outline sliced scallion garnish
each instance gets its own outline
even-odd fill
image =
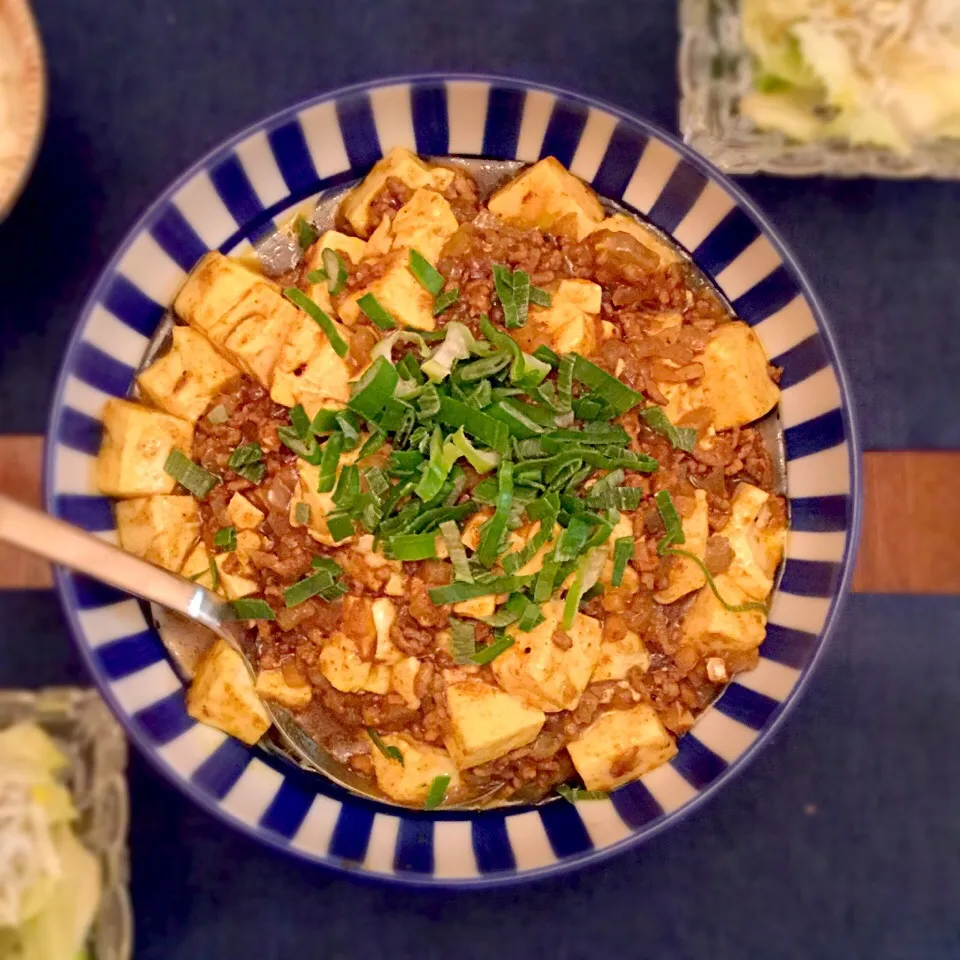
[[[376,730],[371,727],[367,727],[367,733],[371,740],[381,754],[388,759],[398,763],[404,767],[404,758],[402,753],[398,747],[386,745]]]
[[[343,448],[343,436],[339,433],[333,433],[322,447],[320,462],[318,492],[327,493],[333,491],[336,481],[337,468]]]
[[[720,594],[713,576],[702,559],[691,552],[673,547],[668,547],[664,552],[669,555],[675,555],[687,558],[692,561],[700,568],[704,575],[707,583],[716,598],[728,612],[740,613],[757,610],[767,615],[769,611],[766,604],[758,601],[751,601],[737,605],[731,604]]]
[[[409,250],[408,267],[415,278],[435,299],[442,291],[445,281],[442,275],[434,268],[432,264],[415,249]]]
[[[320,327],[328,339],[338,356],[343,357],[347,355],[349,348],[347,343],[340,334],[334,321],[311,299],[297,288],[292,287],[284,289],[284,296],[310,316]]]
[[[236,618],[240,620],[275,620],[275,613],[265,600],[258,598],[241,598],[229,602],[227,606],[231,608]]]
[[[315,465],[319,464],[321,459],[321,449],[315,436],[311,433],[305,438],[301,438],[294,426],[277,427],[277,437],[284,445],[299,457],[309,463]]]
[[[355,504],[360,494],[360,480],[359,469],[355,464],[344,465],[340,473],[339,478],[333,496],[333,500],[338,509],[342,511],[349,511]]]
[[[686,542],[681,520],[668,490],[661,490],[656,493],[654,497],[657,508],[666,529],[666,534],[657,544],[657,553],[662,556],[669,547]]]
[[[388,539],[387,544],[390,553],[394,559],[409,562],[436,558],[436,533],[404,534],[399,534]]]
[[[347,272],[345,264],[337,251],[331,248],[324,248],[321,254],[324,272],[328,287],[328,291],[331,296],[339,294],[344,288],[347,278]]]
[[[515,576],[495,577],[474,583],[456,582],[447,585],[431,588],[429,594],[434,604],[440,605],[448,603],[455,603],[479,597],[504,593],[508,594],[525,589],[533,580],[534,576]]]
[[[656,406],[651,406],[640,411],[640,415],[653,430],[664,435],[674,448],[688,452],[692,452],[696,446],[697,432],[694,428],[677,427],[672,424],[662,407]]]
[[[438,316],[459,300],[459,288],[455,288],[439,294],[434,301],[433,312],[433,316]]]
[[[203,500],[221,480],[218,476],[206,470],[198,464],[191,460],[178,448],[172,448],[164,464],[164,471],[198,499]]]
[[[619,587],[622,583],[627,564],[633,554],[634,548],[634,542],[632,537],[625,537],[619,538],[614,542],[613,565],[612,575],[610,583],[614,587]]]
[[[450,653],[456,664],[462,665],[472,662],[472,657],[476,654],[475,624],[461,619],[450,617]]]
[[[355,532],[354,523],[353,519],[345,514],[341,513],[336,513],[329,515],[326,519],[327,527],[331,537],[335,542],[339,542],[353,536]]]
[[[263,480],[266,468],[263,459],[262,450],[259,443],[253,442],[237,447],[233,450],[228,460],[228,467],[240,476],[255,484],[259,485]]]
[[[302,525],[309,525],[311,517],[311,508],[309,504],[302,501],[295,503],[294,512],[294,519],[297,524]]]
[[[450,519],[439,524],[439,528],[444,540],[454,571],[454,580],[473,583],[474,579],[457,524]]]
[[[390,330],[395,329],[397,325],[395,320],[392,316],[380,303],[373,293],[367,293],[358,299],[357,304],[360,310],[378,327],[383,330]]]
[[[507,634],[503,634],[495,638],[493,642],[483,647],[478,648],[470,658],[470,662],[480,666],[488,664],[514,645],[515,639]]]
[[[558,794],[567,801],[572,804],[583,801],[592,801],[608,799],[609,793],[599,790],[590,790],[580,787],[572,787],[566,784],[560,783],[556,788]]]
[[[451,779],[450,775],[445,774],[434,777],[428,792],[424,805],[424,810],[431,810],[440,806],[444,801]]]
[[[504,455],[509,452],[509,431],[506,425],[485,414],[459,401],[446,397],[441,397],[441,404],[438,416],[441,423],[452,428],[463,428],[465,432],[497,452]]]
[[[529,299],[531,303],[541,307],[548,308],[552,305],[552,295],[541,288],[531,285],[529,292]]]
[[[328,595],[324,598],[334,599],[342,593],[342,588],[335,588],[334,576],[326,569],[320,568],[317,572],[287,588],[284,592],[284,597],[287,608],[291,608],[299,605],[316,596]]]
[[[501,549],[501,542],[506,533],[513,500],[513,462],[504,459],[499,465],[497,474],[498,490],[494,514],[481,529],[480,539],[475,556],[479,563],[488,568],[496,561]]]
[[[601,399],[609,404],[615,415],[621,414],[644,401],[642,395],[578,354],[573,354],[574,359],[573,374],[574,378],[588,387]]]
[[[207,413],[207,420],[212,423],[217,425],[225,423],[228,420],[229,416],[227,409],[223,404],[218,404]]]
[[[291,409],[289,414],[291,423],[299,436],[303,439],[308,438],[311,434],[311,420],[301,404],[298,404]]]
[[[319,233],[316,227],[302,216],[298,214],[294,225],[297,232],[298,246],[305,252],[319,238]]]
[[[368,419],[373,419],[383,410],[387,402],[391,398],[399,378],[396,368],[385,357],[378,357],[376,361],[368,368],[354,386],[354,391],[348,403],[349,407]]]
[[[214,547],[218,548],[224,552],[234,552],[237,547],[237,534],[235,526],[227,526],[217,530],[213,538]]]

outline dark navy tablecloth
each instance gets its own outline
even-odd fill
[[[362,885],[292,863],[241,838],[189,805],[136,755],[131,761],[133,887],[139,960],[286,960],[290,958],[593,958],[604,956],[682,958],[955,958],[960,955],[960,828],[955,793],[959,787],[960,599],[853,597],[814,684],[780,734],[743,775],[696,815],[633,853],[575,876],[495,894],[430,895]],[[51,84],[50,122],[35,174],[20,204],[0,229],[0,431],[37,433],[44,425],[55,372],[75,316],[98,271],[135,216],[172,177],[227,134],[299,98],[373,76],[446,69],[508,72],[600,96],[675,130],[677,93],[675,8],[671,0],[359,0],[343,3],[166,0],[148,5],[111,0],[34,0],[48,55]],[[960,184],[742,180],[799,254],[832,317],[857,394],[861,426],[868,449],[960,446],[956,336]],[[85,681],[52,593],[0,593],[0,687]]]

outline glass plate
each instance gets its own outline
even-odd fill
[[[944,140],[919,147],[905,158],[883,148],[854,147],[839,141],[796,144],[777,132],[759,130],[738,112],[739,97],[752,87],[752,65],[741,35],[738,0],[680,0],[680,32],[679,75],[681,88],[680,127],[684,140],[727,172],[740,174],[762,172],[785,176],[808,176],[812,175],[960,179],[960,140]]]
[[[128,748],[121,730],[96,692],[71,688],[51,688],[34,693],[23,691],[0,691],[0,729],[19,722],[34,722],[52,736],[70,760],[66,783],[72,792],[79,814],[78,835],[87,848],[98,856],[102,865],[104,890],[90,940],[92,960],[129,960],[132,953],[132,919],[128,892],[129,874],[127,835],[129,805],[125,771]]]

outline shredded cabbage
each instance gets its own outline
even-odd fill
[[[743,0],[741,16],[744,39],[756,63],[754,91],[741,100],[741,112],[763,128],[780,130],[793,139],[808,140],[817,137],[841,137],[852,143],[876,144],[905,155],[917,141],[956,136],[960,125],[960,5],[954,0]]]
[[[74,960],[82,950],[100,897],[101,879],[98,861],[77,840],[70,823],[77,816],[71,795],[55,777],[67,760],[42,729],[24,723],[0,733],[0,943],[5,955],[20,960]]]

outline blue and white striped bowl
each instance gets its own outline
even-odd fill
[[[93,475],[105,400],[126,394],[151,336],[187,273],[207,249],[242,253],[288,209],[328,187],[357,179],[388,149],[399,144],[427,155],[455,154],[530,161],[552,154],[603,195],[644,214],[686,248],[756,330],[774,362],[783,367],[781,415],[785,431],[791,522],[785,566],[758,669],[737,678],[680,744],[674,761],[615,792],[611,799],[572,806],[562,799],[535,808],[478,814],[414,812],[365,801],[191,720],[185,712],[184,690],[139,602],[80,576],[59,571],[58,584],[73,632],[98,685],[134,741],[165,775],[198,804],[237,829],[303,859],[386,880],[423,885],[491,886],[571,869],[633,846],[690,812],[741,768],[782,720],[807,679],[834,621],[851,572],[860,514],[859,464],[850,398],[832,335],[805,278],[764,217],[732,183],[678,141],[615,108],[566,92],[500,77],[427,76],[377,82],[325,95],[270,117],[212,152],[170,186],[134,226],[91,293],[65,357],[51,417],[45,479],[47,507],[54,514],[111,540],[115,537],[111,503],[97,493]]]

